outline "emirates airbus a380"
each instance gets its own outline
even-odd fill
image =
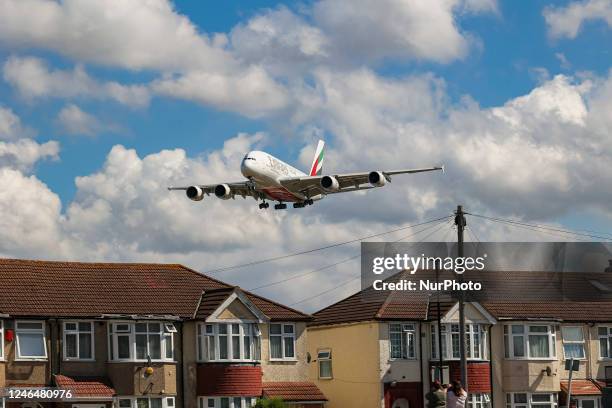
[[[292,202],[294,208],[302,208],[331,194],[369,189],[382,186],[391,181],[391,175],[406,174],[440,170],[444,171],[444,166],[427,168],[383,171],[375,171],[339,174],[322,175],[322,168],[324,156],[324,142],[320,140],[318,144],[309,174],[304,173],[288,164],[263,151],[252,151],[246,154],[241,163],[241,172],[247,180],[238,182],[204,185],[196,185],[181,187],[168,187],[169,190],[184,190],[188,198],[194,201],[199,201],[212,193],[219,198],[225,200],[239,196],[245,198],[249,196],[262,201],[259,205],[260,210],[268,208],[269,204],[266,200],[279,202],[273,207],[278,210],[287,208],[286,202]]]

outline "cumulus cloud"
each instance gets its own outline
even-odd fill
[[[156,94],[193,101],[201,104],[239,113],[249,117],[259,117],[272,114],[286,107],[290,98],[285,89],[270,78],[262,68],[252,67],[233,75],[220,75],[202,71],[194,71],[181,76],[159,79],[152,84],[152,88]]]
[[[230,34],[231,43],[237,55],[249,61],[263,64],[274,72],[289,72],[322,63],[328,65],[360,65],[385,59],[416,59],[445,63],[465,57],[473,42],[473,37],[461,31],[457,20],[464,14],[497,12],[497,5],[495,0],[411,1],[384,0],[380,2],[336,0],[320,0],[300,16],[285,7],[269,10],[234,28]]]
[[[0,106],[0,167],[7,167],[14,168],[27,172],[31,170],[35,163],[42,159],[50,159],[54,160],[58,159],[59,145],[56,141],[51,141],[40,144],[30,138],[35,136],[34,130],[22,124],[21,120],[11,109]]]
[[[214,46],[206,36],[201,34],[188,18],[177,13],[172,4],[165,0],[95,0],[83,2],[78,0],[53,1],[37,0],[5,0],[0,3],[0,42],[12,46],[47,49],[77,60],[137,70],[217,69],[226,68],[234,63],[225,51]]]
[[[0,140],[15,140],[24,137],[28,137],[33,135],[33,130],[26,127],[22,124],[20,118],[10,109],[0,106]]]
[[[116,130],[113,125],[103,123],[94,116],[84,111],[75,104],[68,104],[59,111],[57,121],[64,132],[73,135],[80,135],[93,136],[103,131],[111,130]]]
[[[89,76],[82,65],[77,65],[72,70],[50,69],[42,59],[31,57],[21,57],[11,56],[3,66],[3,77],[9,84],[15,88],[20,96],[28,101],[43,98],[91,98],[105,100],[111,100],[132,107],[143,107],[149,105],[150,95],[149,91],[145,85],[123,85],[114,81],[100,82]]]
[[[543,13],[548,26],[549,34],[552,38],[576,38],[582,26],[589,20],[603,20],[610,27],[612,27],[612,3],[607,0],[584,0],[580,1],[572,1],[568,6],[556,7],[550,6],[546,8]]]

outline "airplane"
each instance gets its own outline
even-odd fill
[[[234,199],[237,195],[245,198],[249,196],[262,201],[259,205],[260,210],[269,208],[269,204],[266,200],[279,202],[273,207],[278,210],[287,208],[286,202],[292,202],[294,208],[302,208],[324,198],[326,195],[354,191],[364,190],[384,186],[387,182],[391,182],[391,176],[402,174],[407,174],[440,170],[444,172],[444,166],[412,169],[385,171],[374,171],[339,174],[322,175],[322,167],[324,159],[325,147],[324,141],[319,140],[309,173],[307,174],[263,151],[251,151],[244,156],[241,165],[241,173],[248,180],[237,182],[179,187],[168,187],[168,190],[184,190],[188,198],[194,201],[200,201],[206,196],[213,194],[222,200]]]

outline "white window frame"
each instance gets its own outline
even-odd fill
[[[416,359],[416,350],[417,346],[416,342],[417,336],[417,327],[416,323],[408,322],[403,323],[399,322],[390,322],[388,327],[389,331],[389,346],[390,360],[412,360]],[[400,334],[400,357],[394,357],[393,355],[392,334]],[[395,326],[399,326],[399,331]]]
[[[578,396],[574,397],[571,397],[576,399],[577,404],[577,408],[583,408],[583,402],[586,401],[594,401],[595,403],[595,408],[599,408],[602,407],[602,399],[601,397],[593,396]]]
[[[95,326],[94,321],[84,320],[70,320],[68,321],[64,321],[62,326],[63,337],[62,335],[63,343],[63,361],[95,361]],[[89,358],[79,358],[80,352],[79,335],[89,333],[91,337],[91,351],[90,349],[91,357]],[[77,357],[67,357],[67,343],[66,338],[68,334],[72,334],[76,335],[76,347]],[[90,325],[90,331],[81,331],[79,327],[80,323],[85,323]],[[67,324],[76,324],[76,330],[70,330],[66,328]]]
[[[108,330],[108,353],[109,361],[114,362],[146,362],[149,358],[140,359],[136,358],[136,334],[147,336],[147,348],[149,345],[148,337],[158,335],[160,338],[160,359],[151,358],[151,362],[175,362],[174,349],[174,333],[168,331],[167,325],[170,324],[174,327],[172,323],[157,321],[110,321],[107,326]],[[129,358],[119,358],[118,353],[118,337],[128,337],[129,347]],[[136,324],[142,324],[147,323],[147,332],[136,332]],[[160,325],[160,331],[156,332],[149,331],[148,325],[152,323]],[[170,338],[170,346],[172,350],[172,358],[166,356],[167,347],[166,338]],[[122,326],[127,324],[129,331],[117,331],[117,326]]]
[[[328,380],[333,378],[333,358],[331,349],[319,349],[317,352],[317,362],[318,378]],[[326,362],[329,361],[330,367],[330,377],[325,377],[321,376],[321,362]]]
[[[0,319],[0,361],[4,361],[5,357],[4,356],[4,324],[3,320]],[[3,408],[3,405],[0,405],[0,408]],[[0,397],[0,401],[1,403],[1,399]]]
[[[491,401],[490,394],[486,393],[469,393],[467,396],[466,407],[471,408],[491,408]]]
[[[512,393],[506,393],[506,408],[537,408],[543,404],[549,403],[551,408],[558,408],[558,394],[554,392],[550,393],[540,393],[518,392]],[[537,401],[533,401],[533,395],[548,395],[550,399],[549,402]],[[526,403],[515,403],[515,395],[526,395]]]
[[[488,342],[487,338],[488,334],[487,325],[480,323],[466,323],[465,335],[470,339],[466,343],[466,350],[467,360],[474,361],[488,361],[488,352],[487,348]],[[460,359],[459,352],[460,343],[459,343],[459,324],[455,323],[441,323],[442,331],[442,339],[443,345],[442,350],[444,361],[452,361]],[[438,336],[437,331],[438,327],[438,323],[432,323],[431,328],[431,360],[439,360],[438,352]],[[477,336],[479,340],[479,347],[478,349],[479,357],[473,357],[476,353],[475,339]],[[457,347],[453,344],[457,342]]]
[[[221,399],[228,399],[229,404],[229,408],[250,408],[256,403],[257,397],[231,396],[198,396],[198,408],[210,408],[209,401],[213,402],[214,404],[211,408],[221,408]],[[240,406],[236,406],[234,399],[239,398],[241,399]]]
[[[612,326],[607,326],[601,325],[596,327],[598,331],[597,334],[599,354],[599,360],[612,360]],[[604,339],[606,340],[607,347],[606,354],[608,355],[604,355],[604,351],[601,346],[601,344]],[[606,329],[606,335],[601,335],[600,332],[601,329]]]
[[[159,396],[155,397],[151,397],[144,395],[142,396],[133,396],[135,397],[129,396],[117,397],[115,398],[116,406],[122,408],[120,405],[121,402],[130,401],[130,408],[137,408],[137,399],[148,399],[150,404],[151,399],[162,399],[162,408],[176,408],[176,404],[175,397],[161,397]]]
[[[565,347],[566,344],[571,345],[582,345],[582,353],[583,357],[577,359],[580,360],[587,360],[586,353],[586,342],[584,332],[584,328],[581,326],[567,326],[561,326],[561,337],[562,343],[563,355],[565,359],[570,358],[566,356]],[[563,328],[575,328],[580,329],[582,336],[582,341],[566,341],[563,334]]]
[[[285,322],[271,322],[268,329],[269,335],[269,345],[268,352],[270,361],[297,361],[296,336],[296,327],[295,323]],[[281,337],[281,347],[282,357],[272,357],[272,337]],[[293,343],[293,354],[295,355],[289,357],[285,355],[285,340],[290,338]],[[281,334],[272,334],[272,325],[281,325]],[[285,332],[285,326],[292,326],[292,333]]]
[[[258,325],[254,323],[243,323],[230,322],[226,323],[198,323],[197,330],[197,343],[196,345],[198,362],[257,362],[261,360],[261,332]],[[220,351],[220,347],[221,337],[227,337],[227,358],[221,360]],[[239,336],[240,351],[239,352],[239,358],[233,358],[234,354],[232,336]],[[223,324],[227,329],[227,334],[220,334],[220,328]],[[211,357],[209,352],[211,343],[215,355]],[[237,325],[239,331],[238,335],[233,332]],[[247,338],[249,349],[247,357],[247,348],[245,342]]]
[[[504,358],[507,360],[525,360],[548,361],[552,361],[557,360],[556,343],[556,329],[554,324],[546,323],[510,323],[504,325]],[[540,332],[532,332],[531,327],[542,326],[547,327],[547,331],[549,355],[548,357],[531,357],[530,350],[529,335],[544,335]],[[524,356],[514,356],[514,345],[515,337],[522,337],[522,339],[524,350]],[[523,327],[523,333],[519,334],[512,333],[512,326]]]
[[[45,321],[37,320],[19,320],[15,322],[15,332],[16,352],[16,356],[15,361],[46,361],[48,358],[47,342],[46,331],[46,326]],[[29,334],[42,334],[43,347],[44,351],[44,356],[22,356],[21,353],[19,343],[19,337],[20,333]],[[41,329],[19,329],[19,323],[38,323],[41,325]]]

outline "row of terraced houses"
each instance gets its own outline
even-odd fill
[[[7,395],[0,399],[0,408],[24,407],[118,408],[246,408],[262,397],[279,397],[291,408],[422,408],[436,370],[446,383],[459,377],[459,316],[457,302],[432,296],[366,289],[310,315],[204,275],[181,265],[54,262],[4,259],[0,261],[0,390],[47,386],[71,391],[74,398],[60,402],[11,402]],[[563,274],[563,282],[556,282],[557,275],[526,273],[495,274],[496,281],[532,294],[513,299],[499,295],[466,303],[465,341],[468,360],[468,406],[472,408],[558,408],[566,405],[569,373],[562,362],[569,357],[580,361],[580,370],[573,375],[572,394],[576,408],[610,408],[609,390],[612,385],[612,302],[607,300],[612,292],[612,274]],[[588,295],[589,300],[560,299],[552,288],[563,284]]]

